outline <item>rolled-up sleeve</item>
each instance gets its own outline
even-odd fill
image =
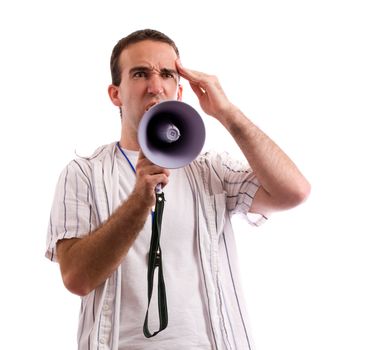
[[[222,187],[226,195],[226,205],[227,209],[231,215],[240,213],[244,214],[249,223],[258,226],[268,219],[264,216],[265,215],[249,213],[252,203],[256,193],[260,187],[260,184],[253,171],[248,163],[234,159],[226,153],[222,153],[216,155],[212,162],[216,174],[221,179]]]
[[[67,165],[60,175],[56,188],[51,211],[47,235],[47,244],[46,257],[53,261],[57,261],[56,249],[56,244],[60,239],[80,238],[87,235],[95,229],[96,225],[96,219],[93,207],[93,195],[88,175],[78,162],[74,161]]]

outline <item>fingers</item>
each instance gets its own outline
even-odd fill
[[[176,62],[177,69],[179,73],[184,79],[188,80],[191,84],[196,85],[204,89],[205,91],[205,85],[207,85],[213,77],[207,74],[193,70],[188,69],[182,66],[181,61],[178,59]]]
[[[218,119],[222,118],[232,107],[232,105],[225,94],[217,77],[213,75],[209,75],[204,73],[188,69],[183,67],[179,59],[176,62],[177,69],[180,75],[188,81],[194,93],[195,93],[204,112]]]
[[[138,177],[140,175],[157,175],[162,174],[168,177],[169,177],[170,173],[171,172],[167,169],[163,168],[153,163],[148,159],[146,158],[144,154],[140,151],[136,169]]]
[[[136,167],[136,175],[137,177],[135,189],[150,198],[155,198],[155,189],[158,184],[162,184],[162,188],[168,184],[170,174],[170,170],[162,168],[157,165],[153,164],[150,160],[146,158],[140,150],[138,161]]]
[[[176,63],[179,74],[185,79],[189,82],[192,89],[199,99],[201,102],[204,97],[205,99],[205,95],[210,87],[210,85],[212,77],[206,74],[197,71],[191,70],[184,68],[179,60],[177,60]]]
[[[195,94],[200,98],[204,95],[205,95],[206,91],[206,90],[201,87],[201,86],[194,83],[190,82],[190,85]]]
[[[176,64],[179,74],[184,78],[189,81],[191,87],[195,93],[199,98],[205,95],[209,94],[214,96],[218,94],[224,94],[223,90],[219,82],[218,78],[214,75],[210,75],[197,71],[188,69],[183,67],[179,59],[178,61],[177,59]]]

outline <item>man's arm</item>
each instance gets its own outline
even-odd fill
[[[235,106],[228,100],[217,78],[203,73],[184,68],[178,59],[177,64],[178,70],[181,76],[188,80],[193,90],[198,97],[201,106],[206,113],[216,118],[228,130],[239,146],[258,179],[261,185],[254,198],[250,211],[267,215],[274,211],[288,209],[294,207],[302,202],[308,197],[310,190],[310,185],[308,182],[288,156],[263,132],[257,127]]]
[[[139,233],[142,229],[149,214],[155,202],[155,188],[159,182],[164,186],[168,183],[169,171],[153,164],[141,154],[136,169],[136,185],[130,196],[113,214],[103,225],[89,235],[83,238],[64,239],[57,243],[57,253],[63,280],[66,288],[72,292],[81,296],[88,294],[106,280],[118,267],[124,259]]]
[[[303,202],[308,196],[310,189],[310,185],[289,157],[264,133],[257,127],[238,109],[234,109],[224,113],[220,120],[231,134],[241,149],[253,170],[261,185],[254,198],[250,211],[267,215],[275,211],[289,209]]]

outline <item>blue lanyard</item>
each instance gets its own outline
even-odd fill
[[[131,162],[128,157],[123,150],[120,145],[118,141],[116,144],[119,149],[120,150],[122,154],[125,158],[130,166],[134,173],[135,174],[136,174],[136,170],[134,166]]]
[[[127,155],[126,154],[121,147],[119,143],[118,141],[116,144],[122,154],[127,161],[129,165],[136,176],[136,170],[134,166],[131,162]],[[154,212],[152,209],[151,214],[152,220],[154,220]]]

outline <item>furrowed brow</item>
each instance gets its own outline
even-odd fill
[[[132,75],[137,72],[150,72],[153,70],[145,66],[136,66],[138,67],[134,67],[129,70],[129,75]]]
[[[161,71],[161,73],[172,74],[178,76],[178,72],[174,69],[162,68]]]
[[[162,70],[161,68],[160,74],[165,74],[169,75],[168,74],[172,75],[177,82],[181,81],[180,80],[180,76],[177,70],[173,69],[163,68]]]
[[[151,73],[155,71],[156,70],[149,67],[143,66],[138,66],[131,68],[129,71],[129,75],[133,77],[134,73],[139,72]],[[179,78],[179,74],[177,70],[173,69],[166,68],[162,68],[160,71],[160,74],[171,74],[177,78],[178,80]]]

